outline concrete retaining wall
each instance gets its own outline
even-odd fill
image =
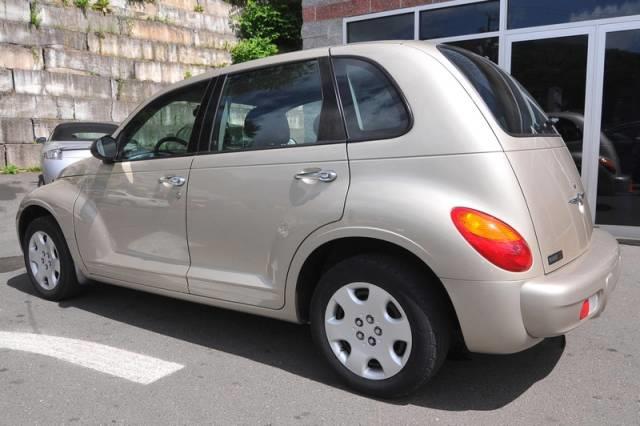
[[[141,2],[126,0],[110,0],[111,13],[104,14],[89,10],[83,11],[73,5],[73,1],[53,0],[1,0],[0,5],[0,167],[9,163],[24,167],[39,165],[40,146],[32,144],[37,137],[47,136],[60,121],[77,120],[122,121],[143,101],[167,85],[230,63],[229,49],[236,41],[230,23],[231,6],[222,0],[157,0],[153,2]],[[35,6],[40,23],[37,29],[30,20],[30,8]],[[196,5],[201,5],[205,11],[197,12]]]

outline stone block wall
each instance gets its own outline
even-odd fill
[[[58,122],[72,120],[122,121],[143,101],[167,85],[230,63],[229,47],[237,41],[230,25],[231,5],[221,0],[110,0],[110,13],[104,14],[90,10],[84,11],[75,6],[73,0],[0,0],[0,167],[10,164],[26,167],[39,165],[40,146],[33,143],[37,137],[47,137]],[[39,18],[38,29],[31,21],[31,8]]]
[[[305,49],[343,44],[343,18],[404,8],[441,2],[446,0],[302,0],[303,12],[303,24],[302,31],[303,45]]]

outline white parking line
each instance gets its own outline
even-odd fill
[[[29,352],[52,357],[141,384],[150,384],[183,368],[181,364],[174,363],[92,342],[67,338],[28,333],[6,332],[0,332],[0,348]]]

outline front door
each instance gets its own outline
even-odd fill
[[[118,135],[119,157],[114,164],[102,164],[96,174],[85,179],[79,199],[75,206],[77,219],[76,233],[81,256],[90,273],[97,276],[175,291],[187,292],[186,275],[190,261],[186,238],[186,194],[192,160],[191,149],[197,136],[193,130],[200,103],[209,82],[205,81],[175,90],[154,100],[142,109]]]
[[[191,170],[187,212],[188,236],[192,265],[188,273],[189,289],[192,294],[234,302],[276,309],[284,305],[284,288],[289,264],[297,248],[307,236],[320,227],[341,218],[349,183],[349,176],[344,127],[339,116],[327,58],[313,58],[307,60],[233,74],[227,77],[220,93],[214,129],[207,152],[195,158]]]

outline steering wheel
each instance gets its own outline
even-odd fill
[[[160,148],[163,144],[170,142],[175,142],[186,147],[188,146],[188,142],[175,136],[168,136],[159,140],[156,144],[154,148],[154,153],[159,154],[157,153],[161,153]],[[172,154],[176,153],[171,151],[166,150],[164,150],[161,152]]]

